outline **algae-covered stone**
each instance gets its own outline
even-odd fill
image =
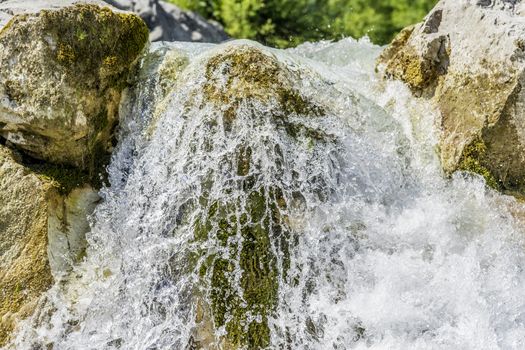
[[[295,145],[301,137],[310,139],[312,148],[331,140],[320,130],[311,127],[307,122],[324,117],[327,111],[309,96],[304,95],[297,87],[305,72],[292,70],[269,50],[252,43],[248,44],[235,43],[216,48],[204,61],[204,81],[193,94],[203,99],[190,99],[189,104],[197,102],[197,106],[185,106],[190,110],[195,107],[211,110],[214,117],[210,124],[211,130],[202,142],[211,150],[216,142],[213,138],[223,135],[236,144],[221,161],[221,170],[211,167],[205,171],[207,175],[202,183],[203,192],[196,203],[189,205],[186,211],[193,212],[193,230],[196,247],[204,247],[193,254],[190,261],[194,261],[201,280],[199,291],[195,293],[198,307],[197,319],[198,327],[195,331],[192,347],[200,349],[264,349],[271,345],[272,322],[278,306],[281,283],[289,283],[290,247],[298,237],[290,226],[289,213],[290,193],[295,191],[298,197],[300,185],[294,180],[287,182],[277,174],[282,170],[285,160],[278,141],[270,139],[264,144],[255,145],[237,134],[244,124],[257,132],[259,126],[268,125],[281,135],[283,144]],[[274,164],[272,180],[261,180],[268,177],[268,164]],[[271,152],[265,162],[261,160],[261,152]],[[222,171],[227,171],[230,181],[224,180]],[[216,340],[209,332],[220,334]],[[226,181],[216,186],[216,181]]]
[[[90,188],[76,190],[66,197],[60,194],[56,182],[37,174],[19,163],[20,156],[0,144],[0,219],[0,347],[7,342],[18,321],[32,314],[42,294],[53,284],[54,277],[67,273],[68,267],[63,261],[70,263],[77,261],[85,244],[84,235],[88,229],[86,217],[93,209],[98,197]],[[66,246],[49,245],[50,240],[69,241]]]
[[[143,21],[134,14],[117,11],[98,1],[75,2],[69,0],[60,2],[40,1],[4,2],[0,3],[0,10],[15,14],[0,32],[0,135],[32,157],[55,163],[66,164],[90,171],[92,177],[107,157],[103,155],[111,149],[111,136],[116,123],[121,93],[131,69],[147,43],[148,31]]]
[[[490,186],[506,191],[523,193],[525,188],[525,116],[523,107],[525,99],[522,89],[525,71],[525,25],[520,14],[520,7],[511,2],[501,1],[486,2],[462,0],[441,0],[422,23],[403,31],[383,53],[378,61],[379,67],[387,77],[403,80],[419,96],[431,99],[441,113],[441,119],[436,122],[441,129],[440,154],[443,168],[448,174],[459,169],[481,174]]]

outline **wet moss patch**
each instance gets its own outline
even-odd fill
[[[148,41],[149,32],[144,22],[135,14],[115,12],[108,7],[102,7],[92,4],[76,4],[76,5],[57,10],[43,11],[41,13],[43,32],[51,34],[56,45],[54,56],[56,60],[69,73],[72,85],[82,84],[103,89],[107,85],[117,82],[122,81],[130,65],[142,51]]]
[[[484,164],[484,160],[487,149],[485,144],[480,138],[476,138],[473,142],[464,149],[462,156],[459,163],[458,169],[461,170],[478,174],[482,176],[488,186],[497,190],[501,190],[501,184]]]
[[[252,161],[252,150],[248,147],[241,147],[234,162],[236,174],[241,177],[238,187],[243,189],[243,195],[229,199],[211,201],[208,195],[201,196],[199,203],[202,209],[200,217],[193,223],[194,239],[197,246],[208,245],[202,243],[211,241],[214,248],[210,250],[205,249],[190,255],[202,284],[207,293],[211,318],[215,329],[223,328],[227,331],[221,342],[233,348],[264,349],[270,345],[270,330],[269,319],[274,316],[278,302],[279,282],[286,280],[290,263],[290,251],[289,247],[291,235],[286,223],[286,201],[281,190],[276,187],[267,188],[256,185],[253,178],[258,166]]]
[[[214,238],[223,249],[227,249],[231,258],[227,258],[220,254],[211,254],[201,266],[199,272],[202,277],[209,276],[211,309],[215,328],[225,327],[227,342],[239,348],[261,349],[267,347],[270,341],[270,331],[268,320],[276,310],[279,288],[277,259],[272,250],[272,239],[283,234],[276,204],[268,200],[264,190],[250,192],[243,208],[238,201],[235,205],[214,203],[208,210],[205,224],[198,223],[195,227],[195,238],[201,240]],[[241,293],[236,285],[235,276],[237,268],[241,269],[240,286]],[[246,211],[238,218],[236,212]],[[241,241],[237,240],[240,235]]]
[[[211,101],[217,104],[231,106],[227,113],[228,118],[233,119],[241,101],[249,100],[267,103],[274,101],[278,104],[275,112],[287,115],[294,114],[304,116],[321,116],[326,113],[322,108],[304,97],[292,85],[292,73],[283,67],[274,56],[255,47],[246,45],[229,48],[226,52],[218,54],[210,58],[206,65],[206,82],[204,86],[204,93],[207,101]],[[299,77],[294,77],[299,81]]]

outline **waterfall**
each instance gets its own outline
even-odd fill
[[[435,150],[438,136],[433,124],[439,117],[429,104],[414,98],[402,83],[377,80],[373,64],[381,49],[366,40],[345,39],[338,42],[309,43],[290,50],[271,49],[250,41],[233,41],[218,46],[186,43],[154,44],[143,61],[134,86],[127,93],[121,107],[120,139],[109,167],[110,186],[100,191],[103,200],[92,217],[86,257],[67,278],[54,284],[36,314],[24,322],[11,346],[19,349],[214,349],[525,349],[525,250],[524,241],[525,206],[512,197],[504,196],[486,187],[482,177],[459,172],[448,178],[442,173]]]

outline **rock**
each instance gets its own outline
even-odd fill
[[[438,122],[441,131],[440,154],[444,170],[448,173],[458,170],[470,171],[481,174],[490,186],[506,191],[525,193],[525,92],[523,88],[525,81],[525,23],[520,15],[523,5],[516,1],[441,0],[422,23],[402,31],[389,47],[385,49],[378,62],[380,68],[387,77],[404,80],[416,95],[431,99],[441,113],[441,118]]]
[[[148,42],[148,31],[143,21],[136,15],[115,10],[98,1],[80,2],[69,0],[59,1],[25,1],[7,1],[0,3],[0,12],[12,17],[0,32],[0,136],[32,157],[54,163],[65,164],[88,170],[94,178],[111,147],[111,136],[117,120],[120,97],[131,69]]]
[[[89,228],[88,218],[99,201],[98,193],[87,183],[93,183],[111,148],[112,134],[117,120],[122,91],[128,84],[128,78],[148,41],[148,28],[137,15],[112,9],[102,2],[50,1],[8,1],[0,2],[0,98],[0,256],[0,347],[8,341],[18,321],[32,314],[43,294],[54,282],[66,277],[75,263],[82,259],[86,246],[85,235]],[[20,153],[7,148],[4,144],[20,149]]]
[[[25,318],[33,313],[42,294],[53,284],[54,276],[64,275],[69,270],[64,260],[71,262],[77,261],[85,246],[85,234],[88,229],[86,218],[92,211],[99,196],[89,188],[76,189],[67,196],[61,194],[55,180],[42,175],[38,175],[30,169],[20,164],[20,155],[0,145],[0,229],[0,301],[0,346],[4,345],[8,339],[18,320]],[[68,241],[69,246],[47,243]]]
[[[341,148],[341,139],[320,125],[336,125],[342,128],[342,118],[335,117],[331,103],[317,94],[317,89],[337,95],[330,85],[312,70],[302,68],[271,50],[250,41],[236,41],[211,48],[205,53],[193,56],[173,45],[153,50],[149,62],[141,67],[150,75],[158,75],[152,100],[144,96],[132,98],[140,108],[143,101],[150,101],[144,114],[149,116],[152,137],[146,148],[157,149],[159,140],[183,139],[184,147],[164,145],[168,151],[163,158],[170,175],[168,180],[182,176],[181,169],[198,169],[202,176],[188,179],[188,188],[196,188],[187,193],[169,192],[171,196],[184,199],[166,205],[167,213],[176,213],[178,225],[168,235],[190,234],[189,251],[170,258],[163,274],[175,280],[164,283],[169,284],[181,280],[181,270],[199,280],[186,284],[192,299],[187,302],[195,312],[195,323],[188,349],[260,349],[269,347],[273,318],[278,309],[279,291],[286,283],[291,264],[290,247],[296,241],[304,209],[305,197],[326,200],[331,190],[323,175],[313,176],[306,182],[291,175],[295,159],[306,157],[297,166],[313,166],[307,173],[319,174],[320,169],[328,169],[338,161],[325,156],[318,162],[310,160],[317,154],[327,155]],[[160,163],[156,154],[139,157],[150,168]],[[172,122],[177,126],[177,130],[169,129]],[[313,87],[306,91],[301,86]]]
[[[150,36],[150,41],[187,41],[217,43],[227,40],[228,37],[221,26],[217,22],[211,21],[207,21],[197,14],[190,11],[184,11],[172,4],[158,0],[104,0],[119,9],[135,12],[145,21],[151,31]]]
[[[82,260],[87,246],[85,235],[90,229],[88,221],[88,217],[94,210],[100,199],[97,193],[89,186],[85,185],[74,189],[67,195],[58,195],[50,196],[47,201],[48,211],[48,247],[47,245],[48,258],[52,274],[55,280],[59,280],[64,277],[71,271],[74,264]]]
[[[0,201],[2,205],[0,209],[0,297],[2,301],[0,307],[0,346],[5,344],[18,318],[22,318],[31,314],[35,307],[40,295],[51,286],[53,280],[47,258],[47,209],[44,204],[52,188],[50,183],[43,181],[20,165],[16,163],[14,154],[0,145]]]
[[[140,125],[135,121],[133,126],[146,131],[146,137],[150,137],[156,126],[156,123],[160,115],[166,110],[169,99],[169,94],[173,89],[180,74],[189,62],[189,58],[174,46],[174,43],[154,43],[141,63],[141,68],[132,87],[124,92],[121,104],[121,119],[124,119],[126,115],[131,115],[135,113],[142,113],[145,115],[151,115],[152,120]],[[127,132],[127,125],[121,125],[121,132]]]

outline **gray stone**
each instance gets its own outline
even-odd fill
[[[150,36],[150,41],[187,41],[200,42],[217,43],[227,40],[228,37],[221,26],[217,23],[213,21],[207,21],[200,16],[190,11],[184,11],[172,4],[158,0],[105,0],[110,4],[120,9],[128,11],[132,11],[139,15],[146,23],[151,31]]]

